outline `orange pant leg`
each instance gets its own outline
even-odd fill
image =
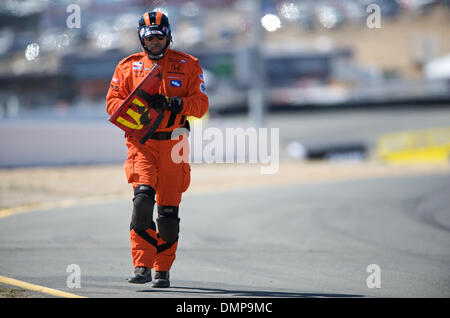
[[[158,178],[159,150],[158,141],[148,140],[145,146],[140,144],[134,140],[127,140],[126,144],[128,149],[127,154],[127,158],[124,166],[127,179],[127,182],[132,184],[133,189],[142,184],[146,184],[151,186],[156,191],[158,184]]]
[[[155,191],[157,187],[157,180],[158,148],[156,143],[149,141],[145,148],[132,140],[127,140],[128,155],[124,165],[127,181],[132,184],[134,190],[138,185],[145,184],[151,186]],[[150,227],[144,230],[136,230],[130,226],[131,255],[134,267],[145,266],[143,267],[152,268],[157,254],[157,237],[156,226],[153,221]],[[148,211],[148,213],[153,214],[153,211]]]
[[[180,140],[172,140],[160,141],[150,140],[144,145],[139,144],[135,141],[131,140],[127,140],[128,153],[128,157],[125,163],[125,170],[128,182],[132,184],[134,188],[142,184],[151,185],[156,191],[156,202],[159,207],[166,206],[178,207],[181,201],[182,192],[186,191],[190,183],[190,168],[187,158],[189,158],[189,145],[186,137],[181,140],[184,144],[178,155],[181,155],[187,161],[178,163],[173,161],[172,154],[174,147],[180,147]],[[130,229],[131,251],[134,266],[143,266],[161,271],[169,271],[176,257],[175,253],[178,245],[178,240],[172,243],[168,243],[161,239],[153,226],[140,233]]]
[[[190,181],[190,167],[188,162],[177,162],[183,154],[178,154],[176,150],[180,147],[178,140],[169,140],[165,141],[161,141],[160,146],[159,158],[158,181],[158,186],[156,190],[157,194],[157,202],[158,206],[179,206],[183,192],[187,189]],[[181,153],[183,151],[189,152],[188,143],[187,146],[181,149]]]
[[[158,179],[158,186],[156,194],[158,209],[166,206],[175,207],[179,207],[183,193],[189,185],[190,181],[190,167],[187,159],[189,158],[189,146],[187,138],[180,140],[174,140],[162,141],[160,145]],[[178,244],[178,239],[174,242],[169,243],[164,241],[158,234],[158,239],[157,254],[154,265],[155,270],[162,271],[169,271],[176,257],[176,252]],[[172,156],[179,156],[187,160],[185,162],[178,162],[178,158]],[[181,146],[180,142],[184,142],[183,146],[180,152],[176,152]]]

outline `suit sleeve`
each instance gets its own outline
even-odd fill
[[[189,84],[188,96],[182,98],[183,100],[183,109],[181,113],[183,115],[190,116],[194,116],[200,118],[204,116],[208,110],[209,106],[209,101],[207,96],[205,83],[203,77],[203,71],[198,62],[199,61],[195,61],[192,70],[190,79]]]
[[[117,65],[117,66],[110,84],[106,99],[107,112],[111,115],[116,111],[129,94],[130,90],[127,84],[127,78],[125,77],[126,67],[121,63]]]

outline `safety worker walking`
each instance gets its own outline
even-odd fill
[[[107,111],[111,116],[121,104],[147,74],[152,64],[157,63],[161,68],[162,82],[157,95],[147,96],[147,101],[152,107],[164,110],[164,118],[149,140],[141,145],[137,139],[126,135],[127,157],[124,166],[127,182],[133,185],[134,192],[133,205],[130,226],[131,254],[134,267],[134,276],[127,280],[131,283],[143,284],[152,281],[152,267],[155,272],[152,287],[170,287],[169,272],[175,259],[178,244],[179,224],[179,207],[182,195],[190,185],[190,166],[187,160],[182,161],[174,160],[171,155],[173,147],[180,141],[171,139],[172,132],[179,127],[190,128],[186,116],[193,116],[200,118],[207,112],[209,105],[202,70],[196,57],[170,49],[172,41],[171,29],[168,17],[160,11],[145,12],[138,23],[138,35],[143,51],[129,56],[121,61],[116,67],[106,99]],[[157,206],[156,225],[153,219],[153,213],[155,202]],[[181,150],[189,150],[188,145]]]

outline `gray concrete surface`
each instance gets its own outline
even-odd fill
[[[89,297],[355,297],[450,297],[450,196],[450,174],[439,175],[372,179],[229,191],[218,193],[185,195],[181,208],[181,231],[177,258],[172,269],[172,287],[168,289],[154,289],[149,285],[131,285],[125,281],[133,270],[129,251],[129,235],[130,201],[120,201],[19,214],[0,219],[0,274],[28,282]],[[69,275],[66,271],[68,264],[78,264],[81,269],[81,288],[67,288],[66,280]],[[376,264],[381,268],[380,288],[368,288],[366,281],[370,274],[366,271],[369,264]]]

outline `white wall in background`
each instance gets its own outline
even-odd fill
[[[42,165],[100,164],[117,163],[122,164],[126,157],[126,149],[123,131],[108,122],[68,122],[40,121],[36,122],[30,121],[14,121],[0,122],[0,167],[12,167]]]

